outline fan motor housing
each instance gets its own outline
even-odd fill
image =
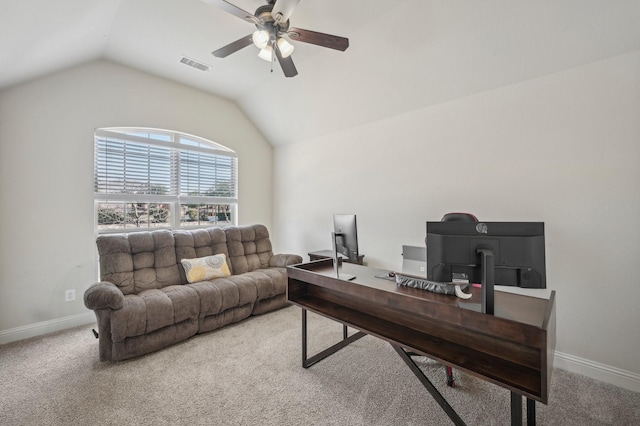
[[[270,23],[275,26],[275,20],[272,14],[273,7],[273,3],[267,5],[261,6],[257,9],[254,15],[260,20],[263,26],[268,26],[269,22]],[[282,31],[286,31],[289,27],[289,20],[284,22],[280,22],[277,26],[278,30]],[[261,28],[257,23],[255,27]]]

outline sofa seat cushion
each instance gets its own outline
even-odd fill
[[[232,279],[237,280],[250,280],[256,288],[257,296],[258,301],[267,299],[286,292],[287,278],[286,268],[267,268],[263,269],[259,269],[236,276],[229,277]]]
[[[193,289],[182,285],[175,285],[157,289],[145,290],[137,294],[125,295],[122,309],[114,310],[111,319],[112,338],[114,342],[119,342],[124,340],[128,337],[138,336],[191,319],[197,319],[200,305],[197,292]]]
[[[204,281],[186,285],[197,292],[199,299],[199,307],[200,317],[217,314],[230,309],[245,305],[254,305],[257,295],[255,286],[251,280],[242,279],[242,277],[231,276],[224,278],[220,278],[209,281]]]

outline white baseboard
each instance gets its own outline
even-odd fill
[[[97,322],[93,311],[65,317],[28,325],[6,330],[0,330],[0,344],[4,344],[46,334],[78,326]]]
[[[576,373],[623,388],[640,393],[640,374],[610,366],[556,351],[554,358],[554,367],[560,368],[568,371]]]

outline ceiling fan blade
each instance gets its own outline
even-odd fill
[[[248,22],[254,24],[259,22],[253,14],[246,11],[226,1],[222,0],[201,0],[204,2],[211,5],[215,6]]]
[[[289,18],[293,12],[300,0],[277,0],[273,7],[271,14],[275,20],[278,15],[282,15],[279,22],[286,22]]]
[[[279,48],[276,44],[275,49],[276,56],[285,76],[288,77],[293,77],[298,74],[297,70],[292,60],[291,56],[283,58]]]
[[[225,46],[211,53],[215,56],[219,58],[224,58],[237,51],[243,48],[252,44],[253,42],[252,35],[248,35]]]
[[[287,31],[287,35],[293,40],[312,44],[337,50],[344,51],[349,47],[349,42],[348,38],[328,34],[297,28],[291,28]]]

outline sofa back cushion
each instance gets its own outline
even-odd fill
[[[208,228],[206,229],[184,230],[174,231],[175,243],[175,249],[177,261],[180,262],[184,259],[189,259],[200,258],[220,254],[224,254],[227,259],[228,266],[231,269],[229,262],[229,253],[227,247],[227,242],[226,233],[220,228]],[[180,277],[179,283],[188,284],[184,268],[181,266],[179,271]]]
[[[143,290],[162,288],[180,282],[180,268],[176,256],[174,235],[169,230],[159,230],[148,232],[139,232],[128,234],[99,235],[97,239],[97,244],[100,260],[100,272],[101,280],[111,282],[119,287],[124,294],[138,293]]]
[[[255,270],[269,267],[269,260],[273,255],[272,247],[267,228],[263,225],[248,225],[250,226],[229,227],[223,229],[226,235],[226,242],[228,250],[228,257],[230,264],[232,274],[236,275]]]
[[[124,294],[135,294],[148,289],[157,289],[172,285],[189,283],[180,260],[198,258],[220,254],[225,254],[230,271],[234,275],[269,267],[269,259],[274,255],[267,228],[263,225],[250,225],[248,226],[186,230],[159,230],[147,232],[138,232],[127,234],[107,234],[98,236],[97,243],[100,260],[100,272],[101,280],[111,282],[119,287]]]

